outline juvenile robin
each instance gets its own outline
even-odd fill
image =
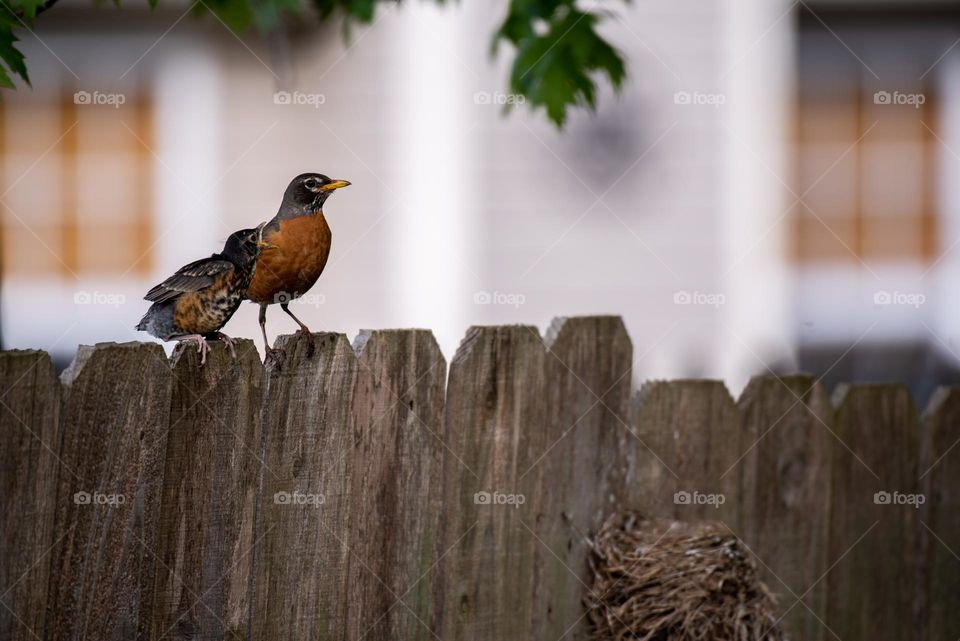
[[[182,267],[175,274],[153,288],[146,294],[145,299],[153,303],[136,328],[163,340],[195,341],[203,365],[210,348],[205,338],[215,338],[225,341],[235,358],[234,341],[220,331],[238,308],[254,273],[261,250],[270,246],[262,241],[263,222],[257,229],[246,229],[235,232],[229,236],[222,251]]]
[[[277,303],[299,325],[301,334],[310,334],[310,329],[289,310],[289,303],[307,292],[315,283],[323,271],[330,252],[332,234],[322,211],[323,204],[333,191],[352,184],[344,180],[336,180],[318,173],[305,173],[294,178],[286,189],[277,214],[263,229],[263,239],[272,248],[260,255],[255,272],[246,293],[248,299],[260,305],[259,321],[268,357],[275,351],[269,344],[266,332],[266,312],[269,305]]]

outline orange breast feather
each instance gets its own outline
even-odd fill
[[[282,296],[288,299],[297,297],[307,292],[315,283],[324,269],[330,252],[331,232],[322,213],[279,221],[279,230],[265,229],[264,240],[274,246],[262,251],[252,280],[247,291],[247,298],[259,303],[271,303],[280,302]]]

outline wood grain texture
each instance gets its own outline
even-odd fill
[[[939,388],[934,395],[923,416],[923,444],[919,476],[922,491],[928,500],[927,509],[922,511],[919,531],[924,572],[923,598],[918,607],[919,622],[928,621],[926,632],[929,639],[960,639],[960,615],[957,611],[956,600],[960,592],[960,444],[960,388]]]
[[[356,356],[344,335],[327,333],[278,337],[277,346],[284,351],[280,361],[269,361],[266,370],[266,398],[263,413],[259,504],[255,530],[253,605],[253,639],[300,641],[304,639],[346,639],[349,560],[351,545],[348,519],[351,507],[351,454],[358,434],[354,403],[360,369]]]
[[[631,453],[636,438],[629,423],[632,367],[632,344],[619,317],[583,317],[555,320],[546,340],[548,348],[545,364],[545,407],[548,445],[537,465],[543,467],[539,497],[543,504],[535,530],[537,540],[534,583],[534,638],[556,639],[566,635],[574,640],[587,635],[583,595],[589,584],[588,566],[589,538],[611,512],[623,506],[627,479],[631,477]]]
[[[810,376],[753,379],[737,404],[717,381],[653,382],[631,397],[632,346],[618,317],[591,317],[557,320],[545,341],[532,326],[471,328],[445,376],[445,361],[429,331],[364,331],[352,348],[343,334],[280,337],[283,356],[263,369],[249,341],[240,342],[238,362],[217,345],[202,369],[192,348],[177,351],[169,363],[157,344],[85,346],[59,382],[42,352],[0,353],[0,600],[0,638],[49,640],[232,639],[282,641],[586,639],[583,598],[589,589],[589,537],[614,510],[639,509],[655,517],[722,520],[756,553],[771,588],[780,594],[790,638],[861,640],[958,638],[960,628],[953,604],[959,589],[960,390],[940,390],[921,422],[906,390],[899,386],[843,386],[832,405]],[[722,507],[675,502],[679,491],[725,496]],[[925,498],[921,507],[874,502],[877,492]]]
[[[430,620],[432,572],[441,552],[438,538],[442,499],[440,479],[443,450],[443,414],[446,362],[431,332],[422,330],[362,332],[354,343],[359,369],[356,388],[352,401],[356,424],[349,461],[352,484],[348,545],[350,549],[347,590],[343,597],[348,601],[346,638],[353,640],[432,639]]]
[[[739,536],[738,511],[738,482],[740,471],[737,467],[737,459],[741,456],[739,412],[723,383],[717,381],[683,380],[678,381],[646,383],[634,398],[633,419],[639,437],[633,444],[637,458],[635,479],[631,485],[634,506],[653,517],[686,520],[704,519],[721,520]]]
[[[797,375],[780,378],[765,376],[752,379],[743,392],[738,402],[743,422],[741,449],[745,456],[737,467],[741,477],[741,509],[742,535],[762,562],[759,566],[764,581],[777,597],[784,617],[781,623],[790,638],[814,641],[831,636],[821,621],[826,619],[826,581],[818,581],[828,568],[827,545],[830,493],[830,454],[834,439],[830,432],[834,427],[833,408],[828,395],[812,376]]]
[[[157,522],[159,518],[172,384],[172,376],[162,348],[155,344],[130,343],[118,344],[107,343],[81,348],[72,366],[63,374],[65,394],[62,416],[63,437],[56,499],[57,509],[55,535],[62,537],[53,549],[49,604],[52,620],[48,622],[47,639],[148,639],[155,579]]]
[[[39,638],[44,634],[51,547],[56,540],[54,529],[56,482],[60,444],[60,424],[61,387],[48,355],[38,351],[11,351],[0,353],[0,516],[0,638],[16,641]]]
[[[443,470],[442,558],[434,588],[437,606],[434,614],[439,638],[455,640],[537,639],[533,629],[535,557],[539,546],[533,531],[539,526],[542,467],[537,464],[547,449],[544,398],[545,347],[536,329],[531,327],[471,327],[451,364],[445,412],[446,453]]]
[[[876,492],[910,495],[917,493],[918,418],[910,395],[902,385],[853,385],[839,387],[835,392],[836,438],[832,447],[829,561],[834,566],[826,577],[828,598],[826,623],[835,634],[845,641],[876,641],[917,638],[914,623],[914,600],[919,591],[916,538],[918,510],[910,505],[884,504],[875,500]]]
[[[158,520],[156,586],[152,638],[187,638],[199,641],[248,638],[254,516],[260,456],[260,415],[263,392],[263,369],[253,341],[243,339],[236,344],[236,361],[225,346],[215,342],[203,368],[193,345],[176,348],[172,360],[173,386],[166,454],[161,516]]]

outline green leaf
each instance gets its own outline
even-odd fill
[[[605,75],[615,89],[619,89],[625,77],[625,63],[620,53],[597,33],[596,26],[600,19],[600,14],[577,9],[573,0],[513,0],[510,11],[495,38],[513,43],[516,48],[510,79],[511,90],[526,97],[533,108],[543,107],[551,120],[560,128],[565,124],[569,107],[594,109],[596,100],[596,75]],[[546,27],[538,27],[538,21],[546,20]]]
[[[36,16],[38,7],[42,5],[42,0],[20,0],[17,2],[9,2],[8,5],[15,8],[19,6],[20,13],[27,23],[31,23]]]
[[[29,86],[30,82],[23,54],[16,48],[15,44],[18,40],[13,32],[12,16],[8,13],[0,17],[0,59],[11,72],[19,75]],[[0,67],[3,74],[0,78],[0,86],[8,88],[15,88],[13,81],[4,68]]]
[[[194,11],[198,14],[202,14],[208,10],[216,15],[233,31],[244,31],[253,24],[253,10],[250,4],[245,0],[203,0],[194,6]]]
[[[0,65],[0,87],[5,88],[11,89],[15,89],[16,87],[14,83],[4,68]]]
[[[329,18],[334,12],[338,11],[344,14],[348,20],[360,23],[371,23],[375,14],[377,0],[313,0],[313,3],[320,16],[321,20]]]

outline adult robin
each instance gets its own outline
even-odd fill
[[[222,251],[182,267],[172,276],[154,287],[146,295],[144,299],[153,303],[136,328],[163,340],[195,341],[203,365],[210,348],[205,338],[215,338],[226,342],[235,358],[234,340],[219,331],[232,316],[242,301],[255,270],[262,249],[270,246],[261,239],[265,222],[258,227],[237,231],[229,236]]]
[[[333,179],[318,173],[305,173],[294,178],[286,189],[277,214],[263,229],[263,238],[272,248],[260,254],[255,272],[247,290],[246,298],[260,305],[259,320],[267,357],[275,351],[269,344],[266,332],[266,312],[269,305],[277,303],[299,325],[301,334],[310,334],[309,328],[289,310],[289,303],[309,290],[315,283],[323,271],[329,256],[332,234],[322,211],[326,199],[336,190],[350,185],[349,181]]]

